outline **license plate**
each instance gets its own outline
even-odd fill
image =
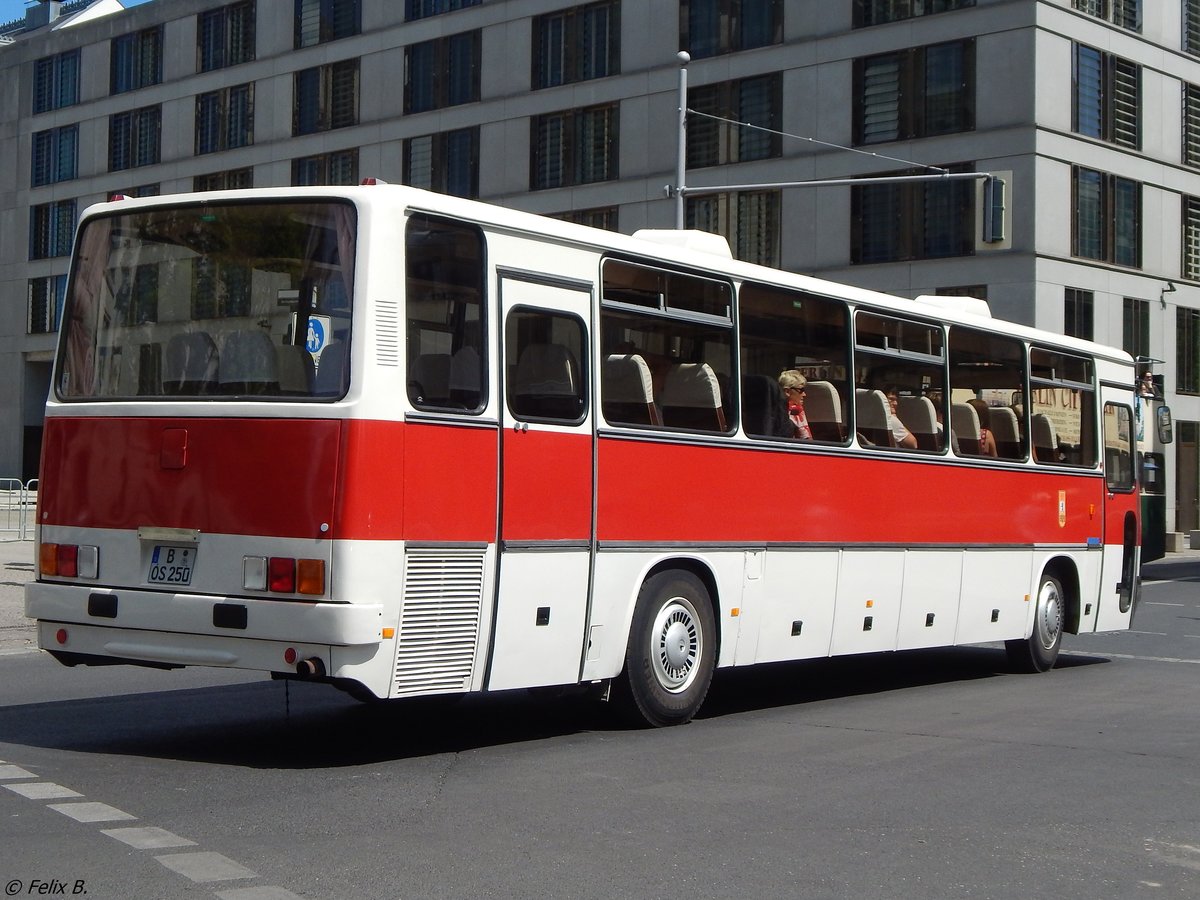
[[[196,549],[164,545],[155,545],[152,552],[147,579],[148,583],[168,585],[189,585],[195,563]]]

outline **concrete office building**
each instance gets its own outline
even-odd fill
[[[1004,229],[985,234],[983,186],[970,181],[752,190],[687,196],[687,222],[726,234],[738,256],[904,295],[941,292],[985,296],[996,316],[1114,344],[1153,360],[1176,421],[1176,443],[1167,449],[1167,528],[1196,529],[1200,413],[1200,0],[593,0],[156,0],[122,11],[117,0],[31,6],[26,20],[0,27],[0,395],[0,475],[33,476],[71,230],[82,208],[109,195],[357,181],[366,176],[402,181],[620,230],[672,226],[678,72],[677,49],[690,50],[688,107],[718,118],[690,117],[687,186],[762,184],[929,170],[916,164],[1000,174],[1006,182]],[[737,129],[722,119],[762,126]]]

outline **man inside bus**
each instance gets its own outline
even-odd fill
[[[895,385],[889,385],[884,392],[888,402],[888,424],[895,442],[895,446],[899,448],[916,449],[918,445],[917,439],[904,425],[897,414],[899,391]]]

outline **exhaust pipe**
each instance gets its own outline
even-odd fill
[[[325,665],[322,659],[318,657],[307,658],[296,663],[296,672],[298,677],[302,679],[306,679],[318,677],[323,677],[326,673]]]

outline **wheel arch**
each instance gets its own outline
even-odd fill
[[[699,579],[707,591],[716,625],[716,660],[720,660],[722,648],[721,605],[717,579],[708,564],[696,558],[690,557],[668,557],[658,561],[646,571],[640,583],[639,588],[656,575],[664,571],[677,570],[688,572]]]
[[[1068,556],[1056,556],[1047,560],[1038,576],[1039,585],[1044,575],[1049,574],[1058,580],[1063,592],[1066,605],[1063,631],[1072,634],[1078,634],[1081,620],[1081,602],[1080,579],[1076,562]]]

